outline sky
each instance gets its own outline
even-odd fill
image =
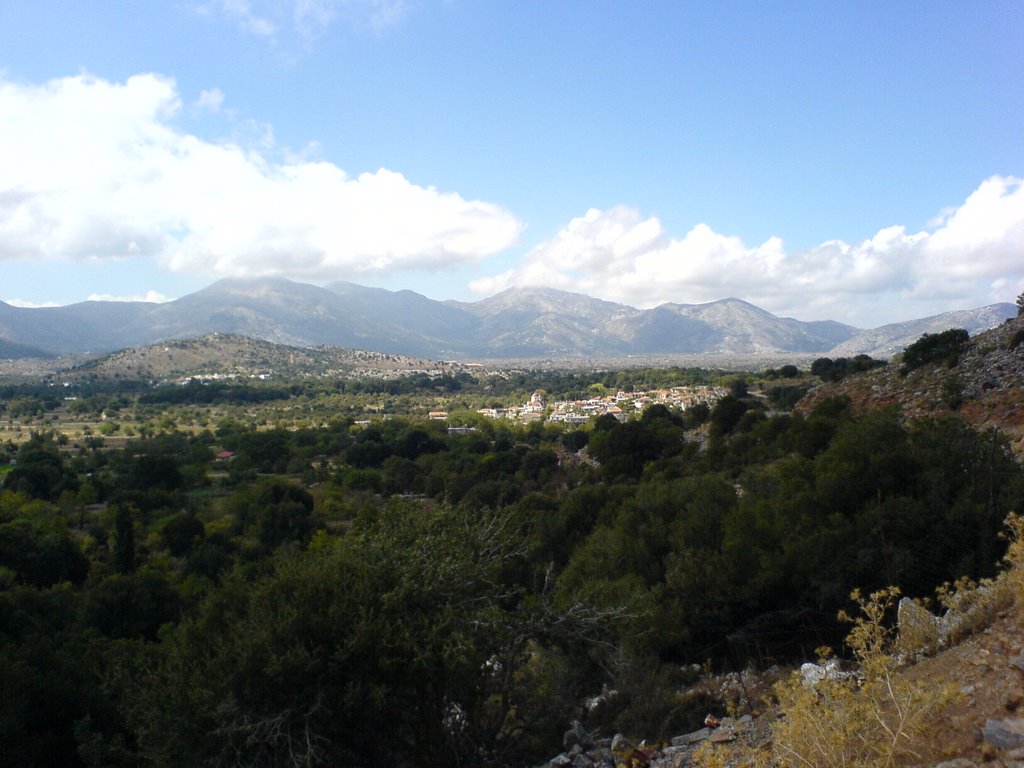
[[[341,280],[446,299],[477,300],[514,286],[549,286],[641,307],[739,297],[780,315],[867,327],[1016,299],[1024,282],[1024,3],[1009,2],[771,2],[427,0],[37,0],[0,3],[0,300],[23,307],[93,300],[169,300],[229,277],[281,277],[322,285]]]

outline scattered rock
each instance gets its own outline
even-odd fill
[[[672,738],[671,742],[673,746],[689,746],[706,740],[712,735],[712,730],[709,726],[693,732]]]
[[[574,746],[580,746],[578,751],[584,752],[595,748],[596,744],[590,734],[585,728],[579,720],[573,721],[569,729],[565,733],[563,739],[563,748],[568,752],[572,750]]]
[[[1016,749],[1024,746],[1024,718],[998,720],[992,719],[987,720],[982,730],[982,736],[987,744],[1000,749]]]
[[[710,736],[709,741],[714,744],[730,742],[736,740],[736,734],[730,729],[718,729]]]

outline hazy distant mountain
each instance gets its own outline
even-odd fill
[[[592,298],[584,295],[546,288],[512,288],[486,299],[470,303],[449,302],[450,306],[459,308],[477,319],[478,324],[472,336],[473,346],[479,356],[504,357],[571,356],[624,351],[620,340],[609,334],[605,327],[610,320],[626,313],[637,313],[633,308]]]
[[[79,353],[93,351],[107,351],[152,340],[133,336],[126,328],[135,324],[160,305],[143,302],[95,302],[91,301],[61,307],[19,308],[0,302],[0,339],[57,354]]]
[[[779,317],[735,297],[700,305],[666,304],[647,310],[548,288],[514,288],[478,302],[435,301],[407,289],[397,292],[340,282],[321,287],[276,278],[247,280],[225,279],[197,292],[167,303],[85,302],[64,307],[27,309],[0,304],[0,342],[47,353],[105,352],[212,333],[236,334],[294,346],[329,345],[430,358],[478,358],[581,357],[662,354],[868,353],[887,355],[927,331],[956,327],[989,328],[1016,311],[1008,304],[899,324],[867,333],[833,321],[805,322]]]
[[[953,328],[964,328],[972,335],[999,325],[1007,319],[1017,317],[1017,306],[1009,303],[998,303],[975,309],[954,311],[920,319],[885,325],[874,329],[862,331],[839,344],[830,352],[830,356],[853,356],[857,354],[865,354],[879,358],[887,358],[900,351],[926,333],[937,333]]]
[[[53,357],[53,355],[37,348],[0,339],[0,360],[18,360],[32,358],[48,358]]]
[[[698,305],[664,304],[645,314],[655,312],[676,314],[682,322],[676,326],[689,340],[690,349],[679,349],[682,343],[669,332],[655,337],[652,342],[664,345],[668,342],[673,348],[665,347],[656,351],[682,351],[723,353],[732,352],[756,353],[784,351],[799,352],[817,352],[830,347],[856,333],[858,329],[832,321],[804,322],[789,318],[780,318],[754,305],[736,298],[728,298],[719,301]]]
[[[494,356],[510,357],[547,355],[560,356],[611,354],[753,353],[786,351],[815,352],[827,349],[856,333],[857,329],[837,323],[806,323],[776,316],[749,303],[732,298],[701,305],[664,304],[650,310],[643,310],[578,294],[547,288],[514,288],[482,301],[456,305],[481,318],[482,324],[476,335],[477,343],[486,343]]]

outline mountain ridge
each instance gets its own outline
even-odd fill
[[[193,293],[166,303],[90,301],[60,307],[22,308],[0,303],[0,356],[13,357],[98,353],[213,333],[237,334],[293,346],[327,345],[436,359],[470,357],[493,359],[692,354],[769,354],[786,353],[846,355],[884,351],[886,356],[927,331],[962,326],[973,334],[1016,314],[1014,305],[1000,304],[865,330],[829,320],[807,322],[776,315],[734,296],[703,304],[665,303],[647,310],[548,287],[515,287],[476,302],[436,301],[410,290],[393,291],[341,281],[319,286],[278,278],[225,278]]]

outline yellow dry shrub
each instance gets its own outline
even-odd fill
[[[1005,522],[1009,544],[1004,559],[1007,568],[1006,577],[1009,581],[1018,602],[1024,601],[1024,517],[1016,513],[1011,512]]]
[[[1012,572],[1007,571],[994,579],[982,579],[979,583],[965,577],[958,580],[952,584],[944,584],[936,590],[939,603],[946,610],[947,634],[945,640],[948,645],[957,645],[970,636],[991,625],[1000,612],[1010,607],[1015,599],[1012,577]]]
[[[885,626],[884,619],[898,596],[898,590],[891,588],[864,597],[858,590],[851,594],[860,611],[847,638],[847,643],[859,664],[858,677],[827,678],[814,686],[805,685],[798,674],[777,686],[776,693],[783,716],[776,727],[768,764],[814,768],[888,768],[913,762],[917,757],[913,749],[934,725],[933,715],[959,695],[953,687],[933,687],[897,674],[898,663],[894,650],[893,632]]]
[[[853,624],[846,641],[860,667],[857,676],[827,677],[813,686],[805,684],[799,671],[774,687],[780,716],[773,729],[772,743],[762,750],[735,748],[726,753],[708,744],[694,755],[693,764],[702,768],[720,768],[724,765],[755,765],[759,768],[894,768],[920,761],[914,746],[927,743],[930,730],[942,726],[936,714],[963,694],[953,685],[933,685],[899,674],[898,641],[896,630],[886,627],[885,620],[899,596],[899,589],[891,588],[865,596],[858,590],[850,595],[860,610],[856,617],[841,616]],[[1015,600],[1024,601],[1024,517],[1011,512],[1006,521],[1008,545],[1004,572],[996,579],[975,583],[965,578],[937,590],[942,607],[963,617],[963,625],[954,627],[946,641],[953,643],[986,625]],[[906,653],[908,643],[921,649],[933,645],[930,630],[918,638],[905,638],[902,650]]]

